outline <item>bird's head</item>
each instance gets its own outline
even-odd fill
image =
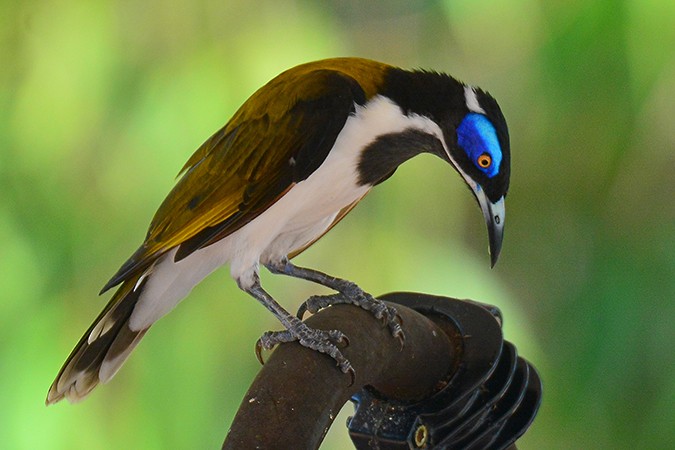
[[[459,173],[470,188],[479,204],[488,228],[491,265],[495,265],[501,250],[505,218],[505,209],[504,202],[509,186],[510,164],[510,151],[508,130],[505,119],[495,99],[482,90],[469,86],[464,86],[464,99],[466,108],[459,108],[462,113],[451,119],[452,123],[441,127],[446,143],[445,148],[448,160]]]
[[[409,121],[407,126],[417,130],[413,133],[408,129],[390,139],[385,136],[376,142],[380,144],[373,147],[379,151],[370,153],[363,167],[366,174],[377,174],[372,178],[377,180],[379,175],[394,173],[390,165],[397,165],[419,153],[426,152],[434,154],[445,160],[460,174],[478,201],[488,228],[491,265],[495,265],[501,250],[505,217],[504,200],[509,187],[510,165],[509,135],[506,121],[496,100],[488,93],[478,88],[464,84],[446,74],[419,70],[409,71],[393,68],[387,72],[381,91],[382,95],[390,99]],[[376,167],[386,166],[378,173]],[[390,159],[393,153],[398,159]],[[397,151],[386,151],[388,147]],[[389,166],[382,162],[389,161]]]

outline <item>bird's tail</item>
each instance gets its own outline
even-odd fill
[[[135,276],[123,283],[101,313],[82,337],[64,364],[49,390],[46,401],[47,406],[65,398],[72,403],[81,401],[100,383],[105,383],[112,378],[144,335],[148,328],[133,331],[129,325],[129,321],[147,279]]]

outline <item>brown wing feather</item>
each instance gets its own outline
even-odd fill
[[[186,244],[180,252],[180,258],[230,234],[252,220],[284,194],[293,184],[306,178],[322,163],[356,103],[362,103],[375,93],[374,84],[382,76],[377,70],[384,71],[387,66],[363,60],[338,59],[301,66],[284,73],[259,90],[244,104],[227,125],[203,144],[188,161],[182,171],[183,175],[155,214],[144,243],[107,283],[102,292],[129,278],[141,274],[161,256],[176,246]],[[351,75],[359,77],[358,83]]]

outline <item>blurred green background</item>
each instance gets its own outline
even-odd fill
[[[178,309],[155,326],[117,377],[81,404],[44,407],[44,397],[63,360],[110,295],[97,299],[98,289],[140,243],[151,218],[185,160],[256,89],[284,69],[306,61],[341,55],[369,57],[396,65],[440,70],[487,89],[498,98],[511,127],[513,163],[504,249],[498,266],[490,271],[482,216],[456,173],[432,157],[420,157],[404,165],[391,180],[376,189],[351,215],[297,261],[353,280],[374,294],[408,289],[498,304],[506,316],[505,334],[542,373],[546,394],[538,418],[519,444],[522,449],[664,449],[675,443],[675,306],[675,2],[669,0],[593,1],[309,1],[25,1],[0,1],[0,384],[4,387],[0,410],[0,447],[10,449],[219,448],[250,381],[259,369],[252,347],[262,331],[279,327],[271,315],[238,289],[223,269],[201,284]],[[292,311],[316,286],[264,274],[264,285]],[[345,426],[349,404],[325,440],[324,449],[350,448]]]

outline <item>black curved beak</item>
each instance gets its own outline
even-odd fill
[[[504,197],[493,203],[489,201],[483,190],[479,188],[474,192],[484,216],[488,231],[489,239],[489,251],[491,259],[491,267],[494,267],[498,259],[502,246],[505,214]]]

